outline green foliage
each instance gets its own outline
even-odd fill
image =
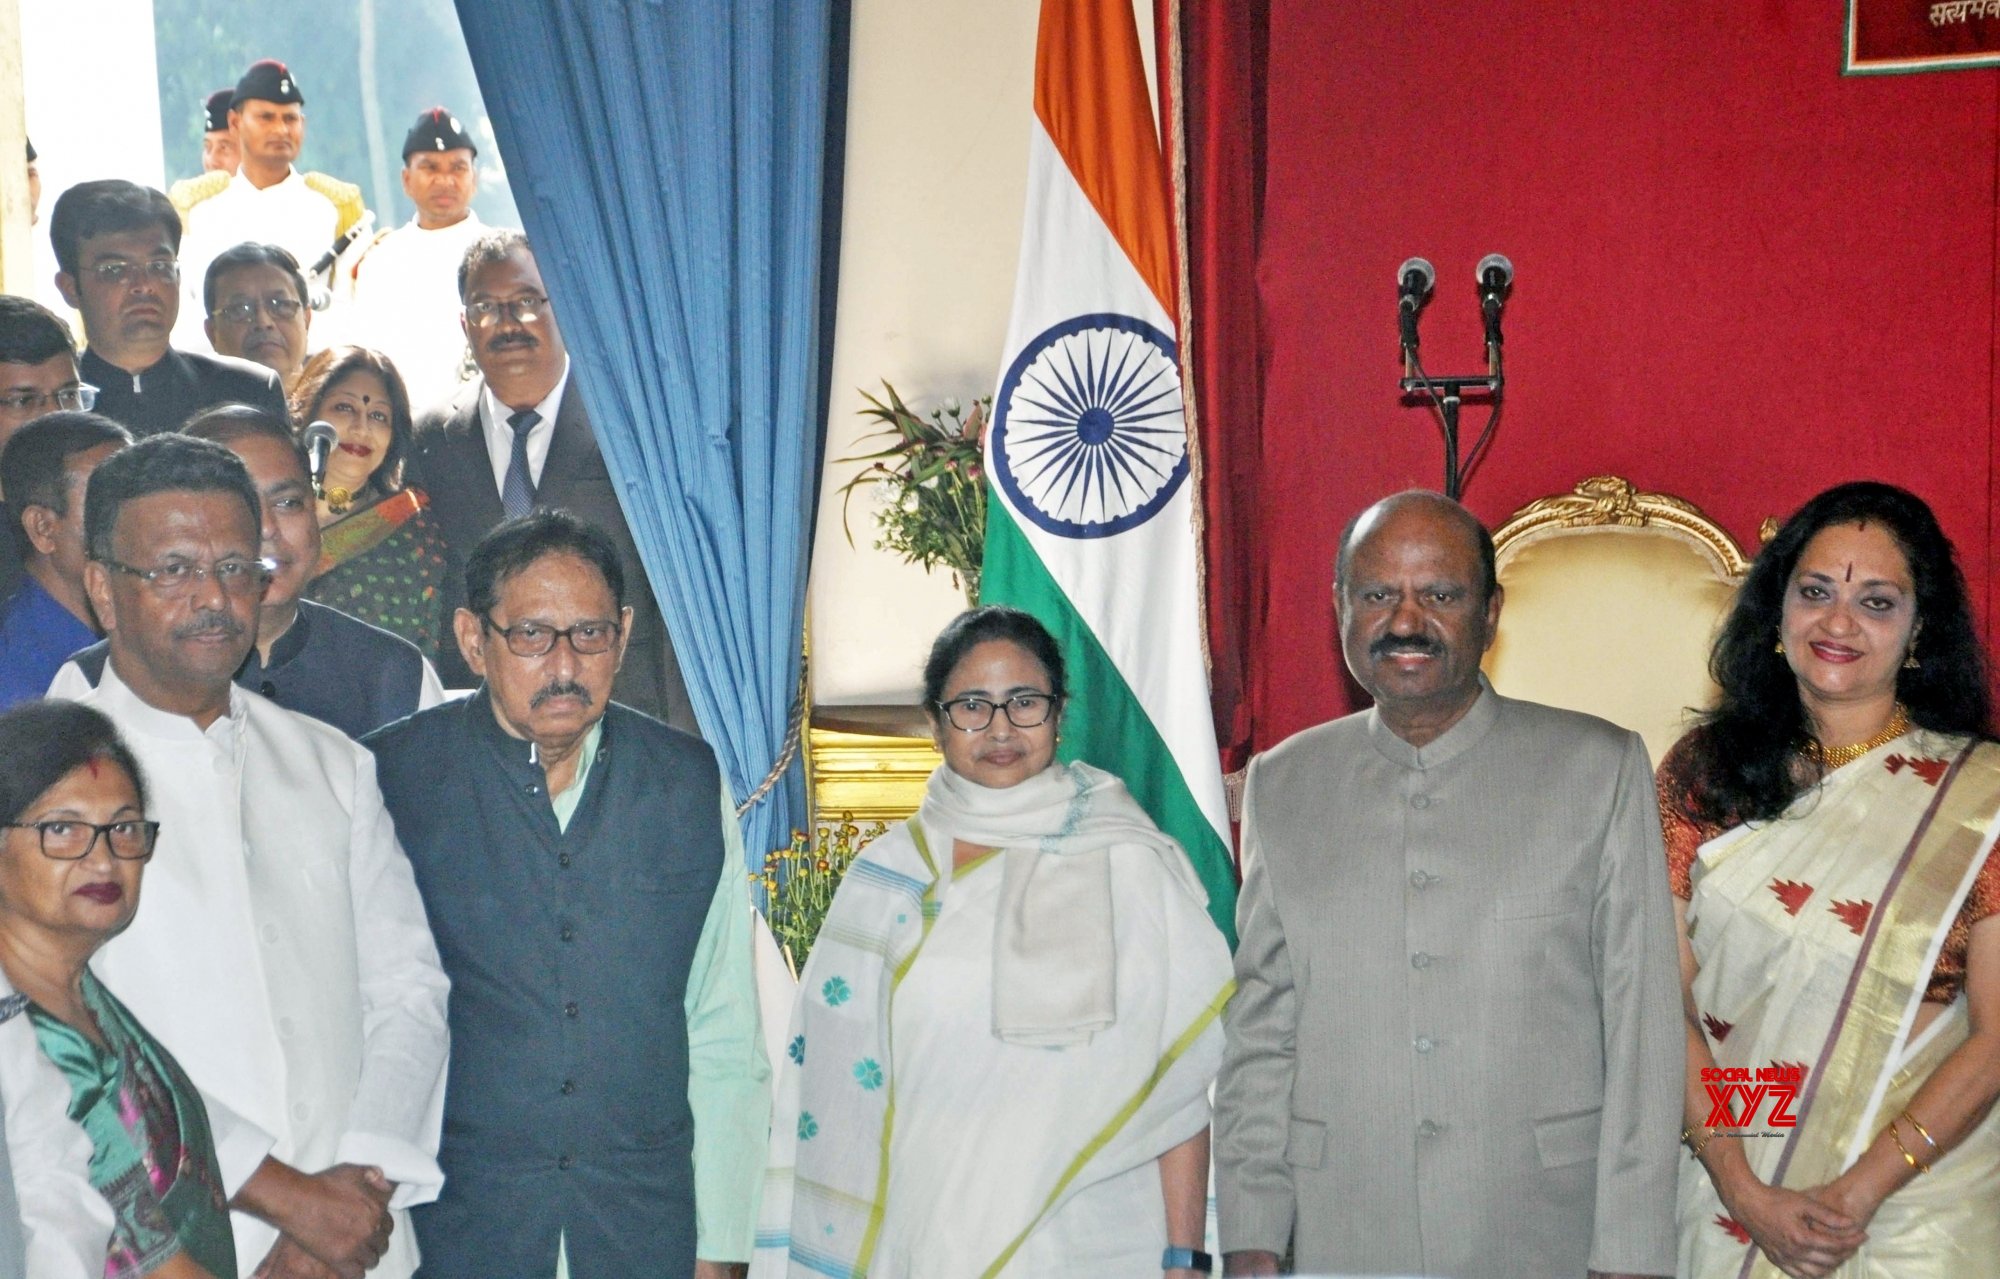
[[[841,488],[843,522],[850,544],[854,541],[848,511],[856,488],[877,485],[882,500],[874,516],[879,534],[873,546],[893,552],[928,571],[941,564],[951,570],[970,603],[976,605],[985,531],[985,486],[983,476],[983,443],[991,396],[974,401],[968,413],[954,398],[924,417],[913,412],[885,380],[886,403],[863,391],[869,406],[861,414],[883,424],[863,439],[887,437],[890,442],[883,448],[834,460],[869,464]]]
[[[820,828],[816,842],[803,831],[793,830],[791,846],[766,854],[763,872],[750,872],[750,881],[763,888],[769,903],[768,923],[796,972],[802,970],[844,873],[864,846],[887,831],[885,823],[875,822],[864,828],[854,823],[848,814],[839,825]]]
[[[295,70],[306,99],[307,135],[297,166],[359,184],[381,230],[406,222],[414,210],[399,183],[402,139],[420,112],[442,103],[460,117],[479,143],[477,212],[488,225],[518,226],[518,218],[452,0],[326,0],[312,4],[247,4],[240,0],[153,0],[166,181],[200,175],[203,101],[215,89],[233,85],[258,58],[277,58]],[[371,157],[363,103],[363,7],[373,12],[373,67],[379,122],[377,145]]]

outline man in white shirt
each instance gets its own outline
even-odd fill
[[[42,1053],[30,1020],[22,1014],[27,1002],[0,977],[0,1104],[4,1104],[4,1142],[0,1142],[0,1279],[102,1279],[113,1216],[109,1206],[91,1184],[87,1173],[93,1146],[84,1132],[68,1115],[72,1092],[68,1081]]]
[[[447,401],[459,386],[466,359],[466,341],[460,323],[459,269],[467,249],[487,229],[470,207],[477,192],[476,145],[455,116],[442,106],[422,112],[404,140],[402,186],[417,210],[409,224],[380,233],[358,262],[354,270],[352,336],[356,342],[387,353],[403,377],[410,404],[417,413]]]
[[[208,1104],[243,1272],[271,1279],[357,1279],[364,1272],[409,1279],[419,1261],[403,1208],[434,1199],[443,1179],[436,1161],[447,1048],[445,980],[408,861],[384,810],[371,755],[336,730],[231,684],[254,640],[265,569],[259,560],[259,498],[244,464],[222,445],[169,433],[134,446],[129,463],[94,472],[86,496],[87,589],[111,643],[102,683],[77,699],[109,715],[141,762],[161,810],[162,833],[136,923],[99,953],[95,970],[180,1060]]]
[[[222,251],[242,242],[273,243],[288,250],[317,285],[325,284],[338,303],[340,291],[319,275],[324,257],[340,242],[364,235],[366,212],[360,188],[322,173],[297,171],[293,165],[306,139],[304,100],[295,78],[284,63],[267,59],[253,64],[237,84],[228,118],[241,157],[235,174],[213,171],[174,192],[185,228],[180,255],[184,296],[174,342],[185,349],[210,350],[202,325],[207,312],[200,295],[210,261]],[[319,322],[313,349],[339,341],[337,307]]]

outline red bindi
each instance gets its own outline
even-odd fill
[[[88,770],[90,775],[93,780],[97,779],[100,775],[99,771],[101,762],[99,758],[94,756],[89,758],[85,762],[85,766]]]

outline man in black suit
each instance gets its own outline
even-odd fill
[[[634,615],[626,657],[612,690],[615,699],[688,732],[698,730],[668,635],[594,437],[535,259],[522,232],[504,229],[482,236],[469,247],[458,271],[464,331],[480,374],[446,406],[428,411],[420,418],[406,472],[410,485],[424,491],[455,558],[461,561],[487,532],[500,522],[538,508],[564,508],[608,532],[620,552]],[[439,673],[448,687],[466,687],[478,682],[448,639],[438,657]]]

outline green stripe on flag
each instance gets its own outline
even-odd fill
[[[1233,949],[1236,879],[1229,849],[1198,805],[1166,743],[1124,677],[1015,524],[1009,510],[989,492],[980,602],[1007,604],[1032,614],[1047,626],[1060,645],[1067,667],[1069,701],[1063,713],[1060,758],[1079,759],[1118,775],[1152,818],[1184,847],[1209,895],[1209,912]]]

